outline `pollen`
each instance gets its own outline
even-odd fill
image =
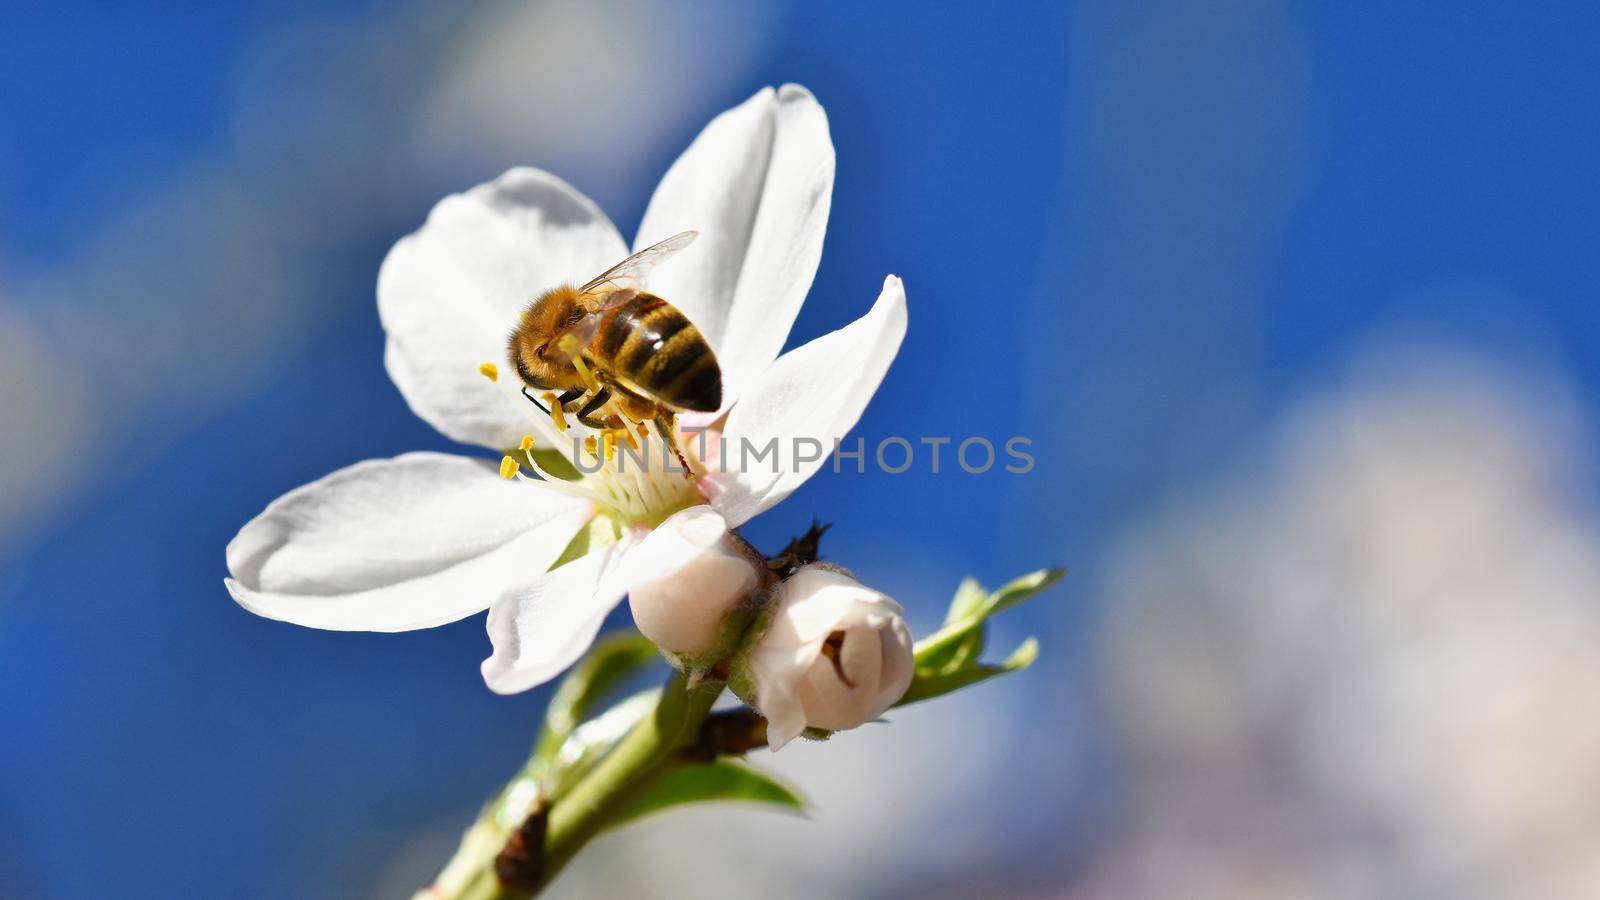
[[[478,367],[478,371],[485,377],[493,382],[498,382],[498,368],[494,362],[484,362]]]
[[[597,443],[594,436],[590,435],[584,439],[584,446],[587,452],[592,455],[597,455]]]
[[[648,438],[649,435],[649,431],[646,425],[641,421],[635,423],[636,429],[640,437],[644,438]]]
[[[534,438],[530,435],[525,434],[522,438],[518,446],[519,451],[529,451],[534,445],[536,443]]]
[[[616,449],[616,441],[615,432],[608,430],[602,434],[605,459],[610,460],[615,459]]]
[[[514,478],[519,470],[519,465],[513,457],[506,455],[501,461],[499,473],[501,478],[509,480]]]
[[[626,439],[630,447],[637,451],[640,447],[638,440],[630,430],[624,426],[616,429],[615,432],[608,432],[608,434],[619,434]]]
[[[541,395],[548,405],[553,423],[559,432],[565,433],[568,427],[565,416],[565,412],[554,393],[546,392]]]

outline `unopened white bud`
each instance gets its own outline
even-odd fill
[[[759,585],[759,576],[753,561],[734,541],[719,517],[686,518],[679,516],[663,524],[662,528],[677,528],[689,558],[674,574],[631,588],[629,602],[637,629],[664,651],[681,655],[703,654],[716,649],[725,637],[724,625],[730,612],[739,607]],[[725,533],[713,536],[711,528]]]
[[[775,751],[809,727],[832,731],[845,730],[878,718],[905,694],[913,675],[913,643],[899,603],[834,569],[812,565],[800,569],[779,586],[769,626],[745,659],[745,669],[755,691],[754,704],[768,721],[768,743]]]

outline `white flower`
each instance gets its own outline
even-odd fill
[[[672,557],[689,560],[670,576],[631,587],[628,601],[637,629],[664,651],[686,655],[702,654],[716,650],[726,637],[725,628],[729,613],[751,596],[760,583],[757,561],[721,527],[721,520],[709,515],[693,521],[671,521],[674,538],[682,544]],[[713,529],[715,536],[695,534],[698,529]],[[657,533],[667,531],[665,524]]]
[[[814,565],[802,568],[780,585],[770,625],[748,654],[744,666],[755,692],[754,705],[768,720],[768,744],[776,751],[808,727],[834,731],[850,729],[880,716],[904,695],[913,677],[913,643],[900,604],[838,571]]]
[[[730,443],[779,441],[778,460],[689,482],[683,474],[581,450],[582,425],[565,436],[514,391],[510,373],[491,384],[479,370],[486,361],[505,367],[505,339],[521,310],[546,288],[585,281],[629,254],[616,229],[591,201],[548,172],[521,168],[437,204],[422,229],[396,243],[378,275],[378,305],[387,337],[386,368],[413,410],[449,438],[494,450],[496,460],[420,452],[359,463],[287,494],[246,525],[228,547],[228,590],[241,605],[261,615],[322,629],[396,631],[442,625],[494,606],[487,622],[495,652],[483,665],[485,680],[498,692],[524,691],[556,674],[585,651],[606,615],[632,587],[668,577],[736,526],[785,498],[823,464],[797,436],[831,447],[856,422],[897,352],[907,322],[900,280],[890,275],[870,312],[846,327],[778,356],[817,267],[831,198],[834,158],[824,112],[804,87],[769,88],[713,120],[666,174],[646,210],[635,248],[692,228],[700,240],[653,273],[650,288],[676,305],[696,324],[716,352],[723,375],[724,411],[696,423],[718,422]],[[600,468],[576,481],[497,478],[496,462],[534,434],[581,466]],[[586,551],[550,571],[569,547]]]

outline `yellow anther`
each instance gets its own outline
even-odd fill
[[[508,480],[513,479],[519,470],[519,465],[513,457],[508,455],[503,457],[500,467],[500,477]]]
[[[479,367],[479,372],[491,381],[498,381],[498,367],[492,362],[484,362]]]
[[[636,422],[636,429],[639,436],[643,438],[648,438],[649,434],[647,426],[642,422]]]
[[[626,439],[628,443],[634,450],[638,450],[640,446],[637,439],[630,430],[625,427],[620,427],[614,432],[620,434]]]
[[[568,427],[564,410],[558,402],[555,393],[545,392],[541,396],[549,407],[552,420],[559,432],[564,433]]]
[[[522,451],[526,451],[532,448],[535,443],[535,439],[530,435],[524,435],[519,444],[518,449]]]
[[[585,438],[584,442],[584,446],[587,452],[592,455],[596,455],[597,449],[597,445],[595,437],[591,435]]]
[[[603,441],[605,457],[608,461],[615,458],[616,446],[615,432],[608,430],[603,433]]]

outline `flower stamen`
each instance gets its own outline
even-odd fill
[[[605,500],[599,493],[581,483],[558,478],[550,473],[541,466],[530,449],[522,451],[528,467],[538,475],[538,480],[518,474],[519,478],[536,483],[542,483],[560,492],[575,496],[582,496],[600,502]]]
[[[557,396],[551,392],[545,392],[541,396],[547,403],[552,421],[559,432],[563,434],[568,430],[568,424],[565,415],[565,411],[559,402]]]
[[[501,477],[540,485],[563,494],[589,500],[620,527],[658,523],[675,512],[705,501],[697,487],[692,467],[674,439],[670,422],[660,417],[640,419],[630,415],[622,398],[613,393],[598,413],[608,424],[597,429],[585,421],[573,419],[553,391],[539,393],[545,405],[535,410],[527,409],[534,394],[517,379],[498,379],[499,367],[487,361],[478,368],[520,409],[530,414],[533,434],[525,434],[500,464]],[[552,447],[581,471],[578,479],[556,477],[539,464],[532,451],[536,445]],[[664,452],[651,443],[659,439],[685,467],[683,472],[671,468]],[[584,382],[594,382],[595,371],[574,356],[574,364]],[[653,454],[662,456],[658,466]]]

